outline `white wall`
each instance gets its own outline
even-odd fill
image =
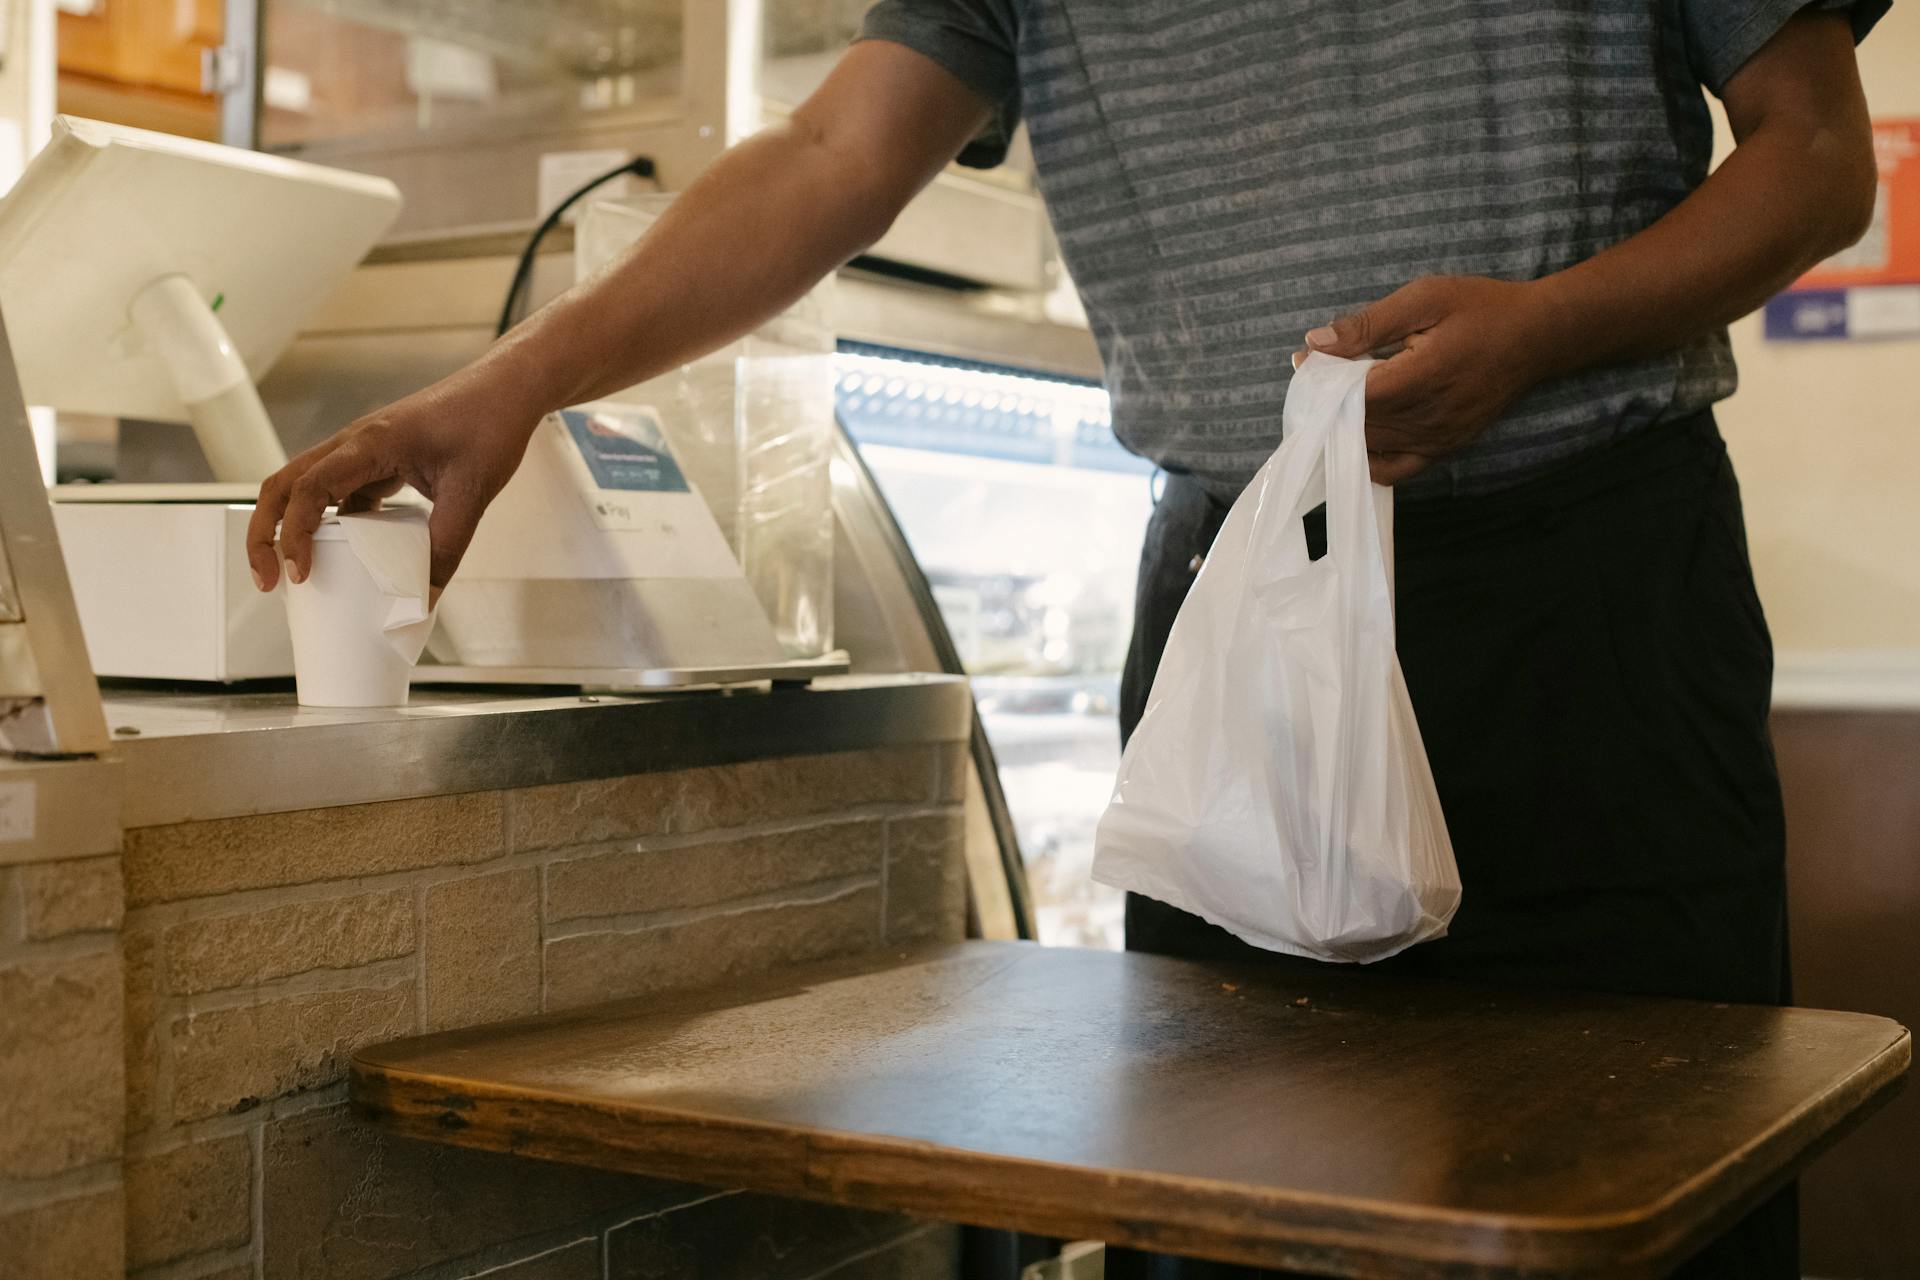
[[[1740,370],[1740,391],[1720,408],[1719,417],[1742,481],[1754,564],[1783,667],[1864,663],[1907,690],[1920,689],[1920,337],[1864,342],[1764,342],[1758,315],[1737,323],[1732,337]],[[1920,3],[1898,2],[1861,47],[1858,57],[1872,112],[1878,117],[1920,116]]]
[[[56,74],[54,0],[0,0],[0,41],[5,41],[0,57],[0,193],[11,187],[31,157],[48,138],[53,111]],[[51,410],[37,408],[30,411],[30,424],[46,483],[53,483],[55,422]]]

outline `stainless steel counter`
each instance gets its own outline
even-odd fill
[[[103,688],[106,715],[121,766],[122,821],[127,828],[222,817],[572,781],[777,756],[967,740],[973,710],[965,681],[948,676],[890,675],[826,678],[804,688],[751,688],[627,697],[604,695],[502,695],[499,691],[417,689],[406,709],[344,710],[298,708],[291,693],[189,693]]]

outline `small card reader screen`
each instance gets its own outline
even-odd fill
[[[617,414],[566,409],[561,415],[569,433],[597,486],[604,491],[689,492],[689,486],[668,447],[657,419],[642,411],[624,410]]]

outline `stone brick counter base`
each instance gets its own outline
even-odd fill
[[[114,854],[0,868],[0,1280],[44,1280],[118,1276],[122,1271],[123,1205],[121,1182],[123,1106],[120,926],[122,913],[121,859]]]
[[[726,980],[773,967],[891,944],[961,936],[966,912],[960,805],[965,747],[957,744],[777,760],[550,786],[138,829],[126,833],[124,927],[116,947],[120,859],[62,865],[89,888],[48,898],[22,872],[13,887],[29,926],[0,953],[0,984],[25,984],[59,1030],[44,1042],[0,1049],[0,1092],[16,1055],[70,1055],[74,1104],[57,1121],[0,1136],[8,1170],[65,1178],[82,1191],[97,1168],[100,1203],[69,1197],[47,1214],[0,1218],[0,1275],[89,1278],[119,1274],[118,1183],[124,1182],[125,1270],[152,1280],[259,1277],[563,1280],[600,1276],[868,1280],[950,1274],[954,1232],[910,1220],[427,1146],[375,1134],[346,1114],[342,1071],[352,1049],[369,1042]],[[119,1002],[104,991],[124,975],[124,1060],[87,1046],[121,1038]],[[12,1270],[20,1253],[72,1259],[49,1270]],[[89,930],[43,942],[32,932]],[[21,1000],[0,985],[0,1010]]]

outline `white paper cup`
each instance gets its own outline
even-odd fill
[[[298,704],[316,707],[397,707],[407,705],[412,663],[395,648],[384,631],[390,601],[349,544],[343,526],[329,520],[314,533],[310,573],[303,583],[286,582],[286,600],[293,650]]]

